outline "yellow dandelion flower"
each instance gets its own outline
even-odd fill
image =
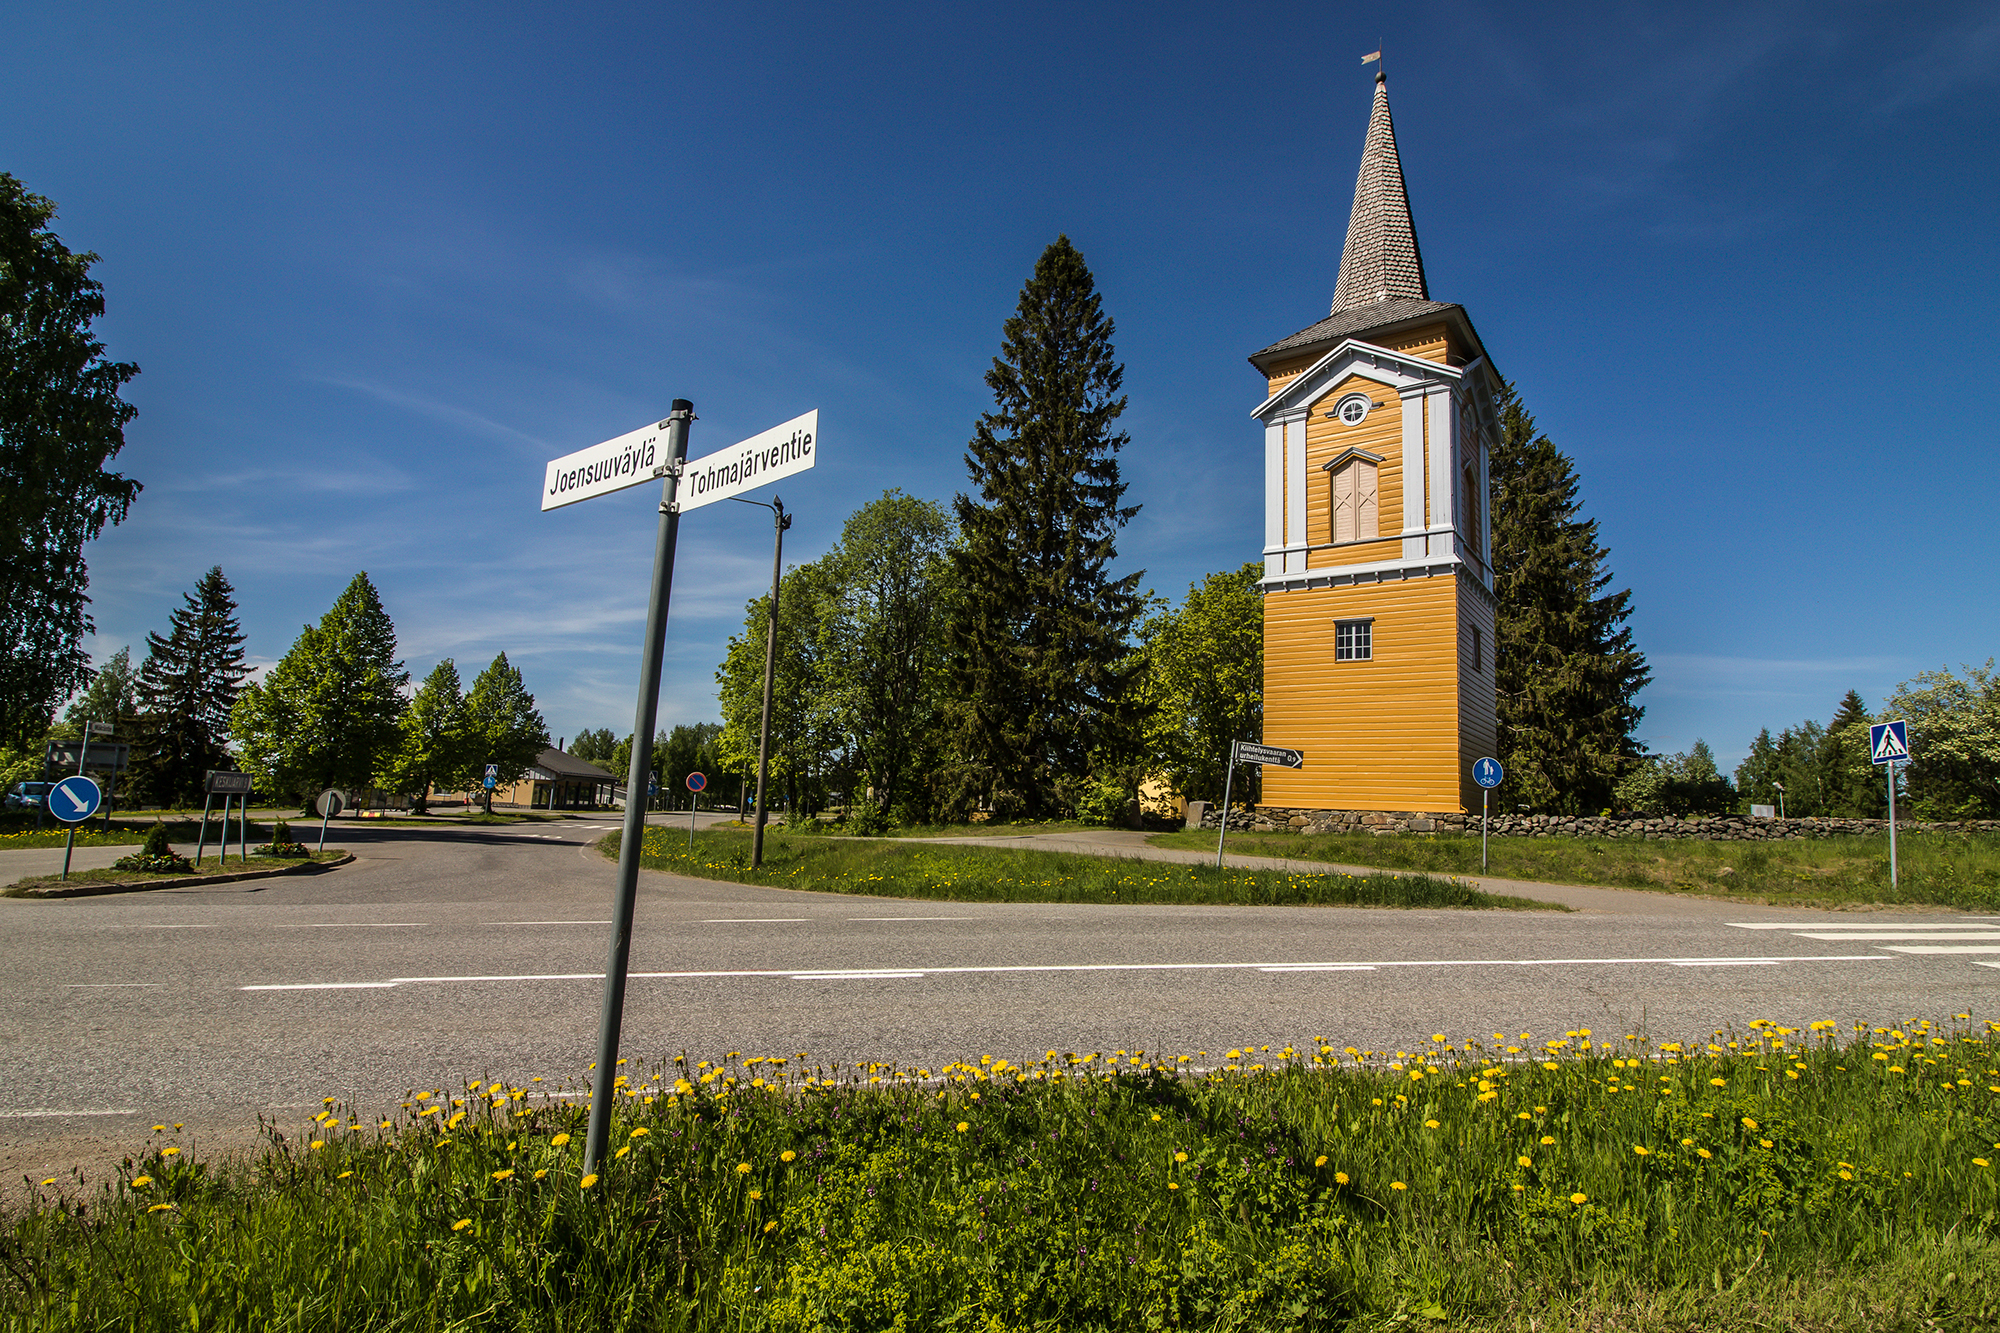
[[[542,1180],[547,1174],[547,1169],[537,1169],[534,1174],[534,1180]]]
[[[504,1181],[510,1179],[515,1174],[514,1170],[510,1168],[496,1171],[492,1173],[491,1178],[496,1181]]]
[[[1849,1170],[1842,1169],[1838,1173],[1839,1178],[1845,1181],[1851,1181],[1853,1178],[1853,1173]]]
[[[614,1160],[621,1159],[631,1153],[632,1149],[629,1144],[619,1148],[614,1154]]]
[[[1727,1086],[1727,1081],[1719,1077],[1709,1079],[1710,1085],[1719,1088]]]
[[[582,1189],[587,1190],[593,1187],[598,1183],[599,1177],[596,1173],[592,1173],[584,1175],[579,1183]]]
[[[1698,1156],[1704,1160],[1708,1160],[1712,1159],[1713,1154],[1708,1150],[1704,1148],[1698,1148],[1696,1151]]]
[[[763,1197],[761,1191],[757,1190],[752,1190],[748,1192],[747,1197],[753,1201],[759,1201]]]
[[[1754,1131],[1760,1128],[1759,1124],[1755,1119],[1748,1117],[1743,1117],[1741,1121],[1742,1125],[1746,1128]]]
[[[642,1126],[633,1129],[628,1136],[628,1138],[635,1139],[641,1137],[648,1136],[650,1132],[649,1128]]]
[[[1760,1139],[1760,1145],[1762,1148],[1769,1149],[1774,1146],[1773,1141],[1768,1139]]]
[[[180,1148],[173,1146],[169,1146],[161,1150],[161,1157],[170,1157],[176,1155],[180,1152]]]
[[[956,1131],[960,1133],[964,1133],[968,1131],[970,1127],[968,1122],[957,1122]]]
[[[1424,1122],[1426,1128],[1430,1128],[1434,1129],[1440,1127],[1440,1122],[1434,1119],[1429,1119]]]
[[[1973,1165],[1984,1168],[1990,1166],[1987,1158],[1972,1158]]]
[[[1350,1178],[1346,1172],[1336,1172],[1335,1177],[1336,1183],[1343,1186],[1350,1183]]]
[[[1539,1142],[1544,1146],[1548,1146],[1552,1145],[1557,1141],[1551,1136],[1543,1136]]]
[[[1530,1113],[1524,1111],[1517,1114],[1515,1118],[1522,1120],[1527,1120],[1532,1118]]]
[[[314,1140],[310,1142],[310,1148],[314,1150],[319,1150],[325,1147],[325,1140]]]
[[[141,1175],[132,1179],[130,1183],[131,1187],[136,1188],[145,1188],[150,1186],[152,1182],[152,1178],[147,1175]]]
[[[1635,1155],[1642,1156],[1650,1155],[1650,1150],[1643,1146],[1635,1145],[1634,1148]]]
[[[1523,1168],[1532,1168],[1533,1164],[1532,1159],[1524,1154],[1517,1157],[1517,1164]]]
[[[56,1182],[56,1178],[53,1177],[42,1180],[41,1185],[45,1187],[52,1185]]]
[[[559,1133],[550,1140],[551,1146],[558,1147],[564,1146],[571,1141],[571,1134],[566,1133]]]
[[[1316,1158],[1315,1164],[1315,1168],[1322,1168],[1327,1164],[1328,1160],[1327,1156],[1322,1155]]]
[[[1180,1188],[1178,1184],[1170,1181],[1166,1186],[1169,1191],[1176,1191]]]
[[[792,1150],[784,1150],[780,1155],[781,1162],[789,1163],[796,1159],[796,1153]]]
[[[155,1204],[148,1208],[148,1213],[154,1213],[171,1210],[175,1209],[176,1205],[170,1202]]]
[[[1570,1200],[1573,1204],[1582,1205],[1588,1201],[1588,1196],[1580,1191],[1570,1196]]]
[[[453,1224],[452,1229],[455,1232],[463,1231],[471,1226],[471,1219],[465,1218],[459,1220]]]
[[[1395,1191],[1401,1192],[1406,1191],[1408,1187],[1406,1183],[1401,1181],[1392,1181],[1390,1188]]]
[[[465,1119],[467,1114],[465,1111],[460,1111],[451,1116],[444,1127],[448,1130],[456,1129]]]
[[[763,1230],[767,1234],[776,1228],[778,1223],[774,1220],[767,1222]]]
[[[337,1175],[336,1179],[345,1179],[350,1177],[354,1174],[352,1170],[348,1170],[342,1172]]]
[[[1188,1154],[1184,1151],[1177,1151],[1174,1155],[1174,1160],[1178,1163],[1185,1163],[1188,1159]],[[1326,1160],[1322,1157],[1321,1161]]]
[[[746,1161],[739,1163],[735,1169],[739,1175],[746,1175],[751,1173],[753,1168],[751,1163]]]

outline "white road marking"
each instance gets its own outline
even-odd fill
[[[1794,923],[1790,922],[1730,922],[1726,924],[1734,928],[1750,930],[1787,930],[1791,931],[1869,929],[1868,923],[1842,922]],[[1928,923],[1888,923],[1892,925],[1920,925]]]
[[[1768,959],[1710,959],[1711,960],[1676,961],[1669,965],[1680,967],[1728,966],[1775,966],[1780,964],[1776,960]]]
[[[1885,945],[1881,947],[1895,953],[1927,955],[1939,955],[2000,954],[2000,945]]]
[[[1862,955],[1822,955],[1776,956],[1752,959],[1644,957],[1445,960],[1384,960],[1371,963],[1180,963],[993,965],[895,969],[831,969],[806,973],[791,970],[755,969],[631,972],[628,979],[691,980],[745,978],[849,977],[1059,973],[1265,970],[1270,969],[1370,970],[1379,968],[1596,966],[1661,964],[1674,965],[1888,962],[1896,960],[1880,952]],[[238,987],[246,991],[366,988],[386,988],[404,985],[604,979],[602,973],[398,977],[384,981],[352,983],[268,984]]]
[[[138,928],[161,929],[201,929],[216,928],[215,924],[176,923],[178,924],[150,924],[144,925]]]
[[[793,974],[791,979],[801,981],[901,979],[922,979],[926,974],[919,971],[837,971]]]
[[[63,1110],[40,1108],[0,1111],[0,1119],[30,1118],[89,1117],[125,1116],[136,1115],[140,1113],[132,1110],[101,1109],[87,1110]]]
[[[737,923],[780,923],[809,922],[811,918],[721,918],[717,919],[703,919],[701,923],[708,924]]]
[[[971,920],[979,918],[972,916],[898,916],[894,917],[877,917],[847,918],[851,922],[894,922]]]
[[[1258,970],[1265,973],[1314,972],[1333,971],[1372,971],[1377,969],[1372,965],[1360,964],[1323,964],[1306,963],[1302,964],[1286,964],[1262,966]]]
[[[568,925],[609,925],[613,923],[608,920],[540,920],[537,921],[485,922],[480,924],[492,926],[535,926]]]
[[[357,923],[274,923],[275,928],[410,928],[423,926],[430,923]]]
[[[1836,933],[1798,932],[1799,937],[1826,941],[1935,940],[2000,940],[2000,930],[1978,929],[1967,929],[1952,931],[1887,931]]]
[[[115,988],[158,988],[164,983],[73,983],[66,984],[65,988],[74,989]]]

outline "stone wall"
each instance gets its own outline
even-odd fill
[[[1687,818],[1636,816],[1589,816],[1494,814],[1489,828],[1493,836],[1542,837],[1551,836],[1715,840],[1796,840],[1880,833],[1887,828],[1887,820],[1855,819],[1770,819],[1730,816]],[[1408,833],[1478,835],[1481,821],[1477,814],[1374,811],[1331,811],[1266,806],[1230,809],[1229,828],[1238,831],[1313,833],[1365,832],[1379,835]],[[1898,831],[1935,832],[2000,832],[2000,820],[1942,823],[1923,823],[1898,818]],[[1201,827],[1219,830],[1221,810],[1211,807],[1202,812]]]

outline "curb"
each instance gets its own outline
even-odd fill
[[[320,873],[351,863],[356,859],[351,852],[328,862],[303,862],[290,866],[225,874],[181,877],[151,881],[114,883],[88,882],[6,892],[6,896],[28,899],[59,899],[229,883],[283,876]]]

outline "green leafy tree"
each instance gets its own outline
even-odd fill
[[[766,805],[801,810],[817,806],[845,774],[846,739],[833,703],[825,652],[828,636],[823,623],[838,612],[836,585],[823,561],[785,570],[780,589],[778,628],[779,650],[775,657],[770,749],[771,788]],[[714,742],[717,762],[733,774],[747,774],[750,784],[746,799],[755,800],[754,776],[758,753],[769,602],[768,593],[748,602],[742,634],[730,638],[716,675],[723,730]]]
[[[831,599],[818,623],[826,675],[823,703],[843,732],[874,804],[914,821],[929,811],[928,772],[937,766],[943,735],[947,681],[943,668],[946,618],[953,595],[953,524],[941,506],[892,490],[849,515],[836,548],[823,560]]]
[[[1900,717],[1908,720],[1912,760],[1905,772],[1918,813],[1932,819],[2000,819],[2000,675],[1996,675],[1994,659],[1989,658],[1983,667],[1964,666],[1962,676],[1945,669],[1923,673],[1900,685],[1887,701],[1883,721]]]
[[[525,776],[551,742],[545,722],[534,706],[534,696],[526,691],[523,677],[502,652],[482,672],[466,695],[470,781],[483,783],[485,764],[497,765],[497,785],[510,785]],[[491,813],[492,790],[485,791],[485,808]]]
[[[408,675],[397,658],[395,629],[365,571],[357,575],[316,626],[306,626],[290,650],[262,681],[244,686],[231,713],[231,732],[249,771],[258,774],[266,788],[304,798],[323,788],[364,789],[379,770],[381,758],[398,744]]]
[[[167,635],[148,634],[146,658],[138,674],[137,699],[143,719],[133,761],[135,778],[145,797],[161,805],[192,803],[201,796],[204,773],[228,762],[226,743],[233,708],[248,672],[232,588],[219,566],[211,568],[171,615]]]
[[[1138,751],[1139,727],[1127,690],[1137,662],[1129,643],[1146,605],[1136,590],[1142,573],[1112,578],[1116,534],[1138,510],[1124,505],[1117,455],[1130,438],[1112,427],[1127,405],[1112,341],[1114,330],[1083,257],[1063,235],[1043,252],[1004,328],[1001,351],[986,376],[996,408],[980,417],[966,457],[973,492],[954,501],[963,542],[951,552],[960,592],[951,629],[951,684],[958,703],[958,795],[988,798],[996,811],[1048,815],[1065,805],[1062,791],[1097,767],[1127,763]]]
[[[431,790],[459,790],[473,785],[473,734],[471,718],[453,658],[441,660],[418,688],[400,718],[398,744],[385,754],[375,783],[388,791],[408,795],[417,814],[425,813]]]
[[[1495,660],[1500,752],[1516,799],[1539,810],[1589,814],[1610,804],[1614,785],[1640,754],[1633,733],[1644,712],[1634,700],[1651,677],[1625,623],[1631,612],[1630,591],[1606,592],[1613,580],[1594,519],[1583,519],[1574,464],[1537,427],[1510,383],[1499,397],[1501,436],[1491,460],[1494,517],[1492,543],[1498,606]]]
[[[1145,751],[1152,769],[1185,798],[1221,801],[1231,741],[1262,739],[1263,599],[1259,584],[1264,568],[1261,561],[1209,575],[1200,585],[1192,585],[1181,607],[1151,616],[1140,631],[1144,663],[1140,696],[1146,708]],[[1247,800],[1256,800],[1256,765],[1241,772],[1236,790]]]
[[[14,176],[0,172],[0,744],[26,749],[46,733],[58,703],[86,684],[91,674],[81,640],[91,632],[84,547],[109,524],[121,523],[141,486],[106,466],[124,447],[124,428],[136,411],[119,393],[139,371],[132,363],[108,361],[90,326],[105,311],[102,285],[89,275],[96,254],[71,252],[47,226],[56,213],[53,202],[27,191]]]
[[[94,671],[89,683],[69,704],[64,713],[61,728],[71,738],[82,738],[86,724],[93,721],[112,724],[116,736],[130,738],[140,707],[137,693],[138,673],[130,663],[130,649],[128,645],[113,653]]]
[[[663,797],[672,805],[686,807],[692,795],[685,786],[688,775],[698,771],[712,779],[720,777],[715,744],[723,729],[721,723],[704,723],[676,725],[663,734],[654,751],[656,770],[660,776]],[[704,792],[704,799],[714,799]]]
[[[1643,814],[1662,814],[1678,816],[1727,814],[1736,808],[1737,791],[1719,772],[1711,749],[1704,740],[1697,739],[1689,751],[1666,756],[1645,756],[1634,763],[1615,788],[1614,799],[1619,808]]]
[[[569,745],[568,752],[578,758],[607,767],[613,759],[619,744],[614,734],[607,727],[594,730],[587,729],[580,733]],[[625,775],[619,772],[621,778]]]

